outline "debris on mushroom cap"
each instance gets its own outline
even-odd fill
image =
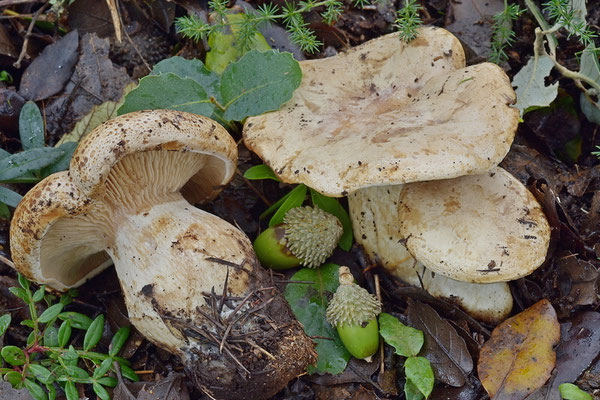
[[[337,217],[324,211],[317,207],[296,207],[289,210],[284,218],[286,246],[292,253],[296,257],[301,260],[302,264],[309,267],[316,267],[320,265],[331,255],[343,233],[343,228]]]
[[[411,254],[429,269],[453,279],[468,282],[485,283],[510,281],[529,274],[544,262],[549,243],[550,229],[541,207],[531,193],[511,174],[499,167],[495,167],[485,174],[465,176],[448,180],[413,183],[405,186],[400,195],[399,210],[399,229]]]
[[[279,110],[247,119],[244,128],[244,140],[247,147],[259,155],[284,182],[305,184],[328,196],[340,196],[366,186],[451,178],[467,174],[481,173],[498,164],[508,151],[518,124],[519,111],[509,105],[515,101],[515,95],[507,76],[498,66],[488,63],[465,67],[463,51],[457,38],[441,28],[422,28],[417,39],[407,44],[397,40],[397,33],[381,37],[333,57],[317,60],[302,61],[303,80],[292,99]]]
[[[11,249],[16,268],[33,280],[60,290],[79,285],[107,266],[108,256],[114,262],[124,294],[130,320],[143,335],[159,346],[180,356],[194,383],[213,398],[242,399],[250,397],[260,399],[273,395],[315,360],[313,345],[293,316],[284,298],[273,288],[270,277],[261,267],[245,234],[227,222],[192,206],[185,198],[195,201],[213,198],[231,178],[237,159],[236,144],[224,128],[208,118],[176,111],[156,110],[126,114],[100,126],[86,137],[75,152],[69,171],[52,175],[41,182],[27,194],[17,208],[11,226]],[[244,335],[248,340],[231,347],[221,327],[226,325],[230,335]],[[234,318],[236,313],[244,313],[244,318]],[[252,308],[259,305],[260,315]],[[256,345],[265,351],[257,353]]]
[[[447,299],[457,304],[475,318],[492,323],[502,321],[511,313],[513,300],[508,284],[504,282],[488,284],[467,283],[454,280],[428,270],[412,256],[403,244],[405,239],[400,232],[399,225],[398,205],[402,189],[413,184],[364,188],[350,194],[348,200],[353,229],[356,240],[363,248],[372,261],[381,265],[391,274],[413,286],[422,287],[434,297]]]

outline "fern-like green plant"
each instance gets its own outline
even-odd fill
[[[508,57],[505,51],[507,47],[513,46],[516,36],[514,31],[512,28],[514,21],[516,21],[525,10],[520,8],[518,4],[508,4],[508,0],[504,0],[504,7],[502,11],[494,15],[494,23],[492,27],[492,32],[491,53],[488,60],[497,64],[507,61]]]

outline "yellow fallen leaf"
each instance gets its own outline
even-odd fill
[[[549,301],[544,299],[527,309],[502,323],[495,328],[490,338],[482,347],[477,368],[479,377],[485,389],[493,400],[518,400],[522,399],[543,385],[550,376],[551,372],[555,365],[556,355],[553,348],[558,342],[560,338],[560,326],[557,320],[555,311]]]

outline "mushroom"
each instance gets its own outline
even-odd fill
[[[157,345],[179,356],[196,385],[213,397],[231,399],[268,398],[315,360],[313,345],[257,260],[247,236],[227,222],[190,204],[213,199],[234,174],[237,158],[237,146],[225,129],[209,118],[167,109],[126,114],[105,123],[86,136],[75,151],[68,171],[51,175],[29,191],[17,208],[11,226],[11,251],[16,268],[28,278],[58,290],[79,286],[114,262],[131,321],[144,336]],[[229,341],[235,335],[243,336],[233,344]]]
[[[402,234],[383,236],[393,229],[386,224],[399,222],[393,217],[400,213],[400,195],[415,182],[449,180],[466,175],[486,174],[500,162],[509,150],[518,124],[519,112],[510,106],[515,100],[515,94],[505,73],[497,65],[486,63],[465,67],[464,52],[457,38],[443,29],[430,27],[420,29],[418,38],[408,43],[400,42],[395,34],[386,35],[331,58],[300,62],[304,78],[292,99],[279,110],[247,119],[244,128],[244,140],[247,147],[259,155],[284,182],[305,184],[326,195],[337,197],[349,194],[350,211],[357,241],[365,246],[367,252],[410,283],[419,284],[418,275],[432,294],[455,299],[472,314],[490,320],[502,319],[511,311],[512,299],[507,283],[487,285],[451,280],[453,275],[438,267],[434,272],[425,270],[433,260],[423,259],[402,245],[407,237]],[[526,266],[527,274],[539,265],[545,254],[544,241],[540,240],[540,247],[533,249],[531,241],[519,241],[512,253],[534,252],[536,262]],[[376,223],[377,235],[372,238],[373,227],[360,228],[362,213],[373,213],[367,220]],[[402,212],[419,214],[420,203],[410,202]],[[487,255],[478,253],[472,259],[487,260],[479,269],[486,269],[490,260]],[[471,225],[478,225],[485,215],[472,215]],[[482,302],[490,292],[499,295],[498,299]],[[476,194],[483,198],[495,194],[487,189]],[[417,243],[410,236],[407,243]],[[390,188],[391,194],[381,194]]]

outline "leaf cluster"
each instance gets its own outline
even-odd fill
[[[130,333],[130,326],[120,328],[113,337],[107,353],[91,351],[101,340],[104,328],[104,315],[98,315],[94,320],[83,314],[63,309],[72,302],[74,292],[69,292],[56,301],[56,297],[47,293],[44,285],[34,291],[28,280],[19,274],[19,287],[10,288],[11,293],[23,300],[29,309],[30,318],[20,323],[32,329],[25,347],[5,346],[0,350],[0,355],[6,366],[0,367],[0,373],[15,389],[26,388],[35,400],[51,400],[57,398],[57,388],[62,389],[68,400],[80,399],[76,384],[90,384],[98,397],[103,400],[111,399],[105,387],[116,387],[117,379],[109,373],[117,372],[115,364],[119,365],[120,371],[124,377],[134,381],[139,380],[128,361],[117,356],[123,347]],[[78,350],[72,343],[73,329],[84,331],[83,344]],[[5,334],[11,322],[11,314],[5,314],[0,317],[0,336]],[[38,303],[45,303],[46,309],[38,315]]]
[[[24,151],[12,155],[4,150],[0,149],[0,183],[36,183],[50,174],[67,169],[77,143],[68,142],[56,147],[45,147],[44,124],[42,116],[38,108],[34,102],[28,102],[21,108],[19,123],[19,132],[22,145]],[[10,218],[10,213],[8,207],[16,207],[22,198],[19,194],[3,186],[0,186],[0,218]]]
[[[283,223],[284,218],[287,212],[293,208],[302,206],[307,199],[307,192],[309,192],[311,201],[313,205],[337,217],[341,223],[344,230],[338,246],[344,250],[349,251],[353,243],[353,235],[351,221],[347,212],[337,199],[325,196],[311,188],[303,184],[299,184],[272,205],[260,215],[260,220],[272,215],[268,225],[272,226]],[[271,179],[280,182],[280,180],[268,166],[263,164],[249,168],[244,174],[244,178],[251,180]]]
[[[417,37],[418,32],[418,28],[423,24],[419,14],[420,5],[419,7],[417,0],[405,0],[403,7],[397,11],[396,15],[395,26],[402,41],[409,42]]]
[[[150,75],[141,79],[138,86],[126,95],[124,103],[118,110],[119,115],[134,111],[149,109],[171,109],[190,112],[210,117],[230,128],[232,121],[240,121],[247,117],[278,109],[291,98],[294,90],[300,85],[302,73],[298,63],[291,54],[272,51],[260,52],[254,50],[246,53],[238,62],[228,64],[221,76],[209,70],[199,59],[189,60],[179,57],[173,57],[162,61],[155,65]]]
[[[494,22],[492,26],[492,34],[491,53],[489,57],[489,61],[498,64],[508,61],[508,57],[505,51],[507,47],[509,47],[513,45],[516,38],[516,34],[512,28],[513,22],[517,20],[525,10],[520,8],[519,4],[508,4],[508,0],[505,0],[503,10],[493,16]]]

